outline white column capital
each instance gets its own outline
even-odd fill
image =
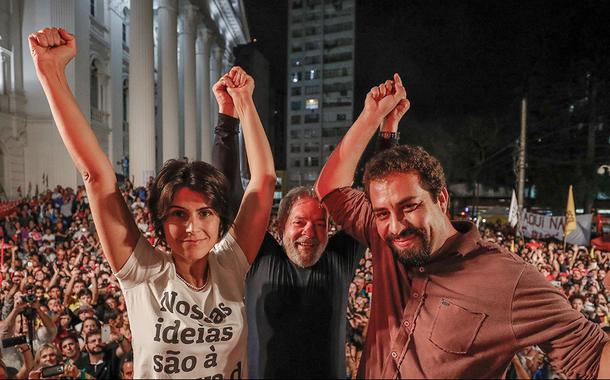
[[[179,27],[178,34],[195,34],[197,31],[197,26],[199,19],[198,15],[199,9],[195,6],[191,4],[186,4],[180,8],[180,12],[179,14],[181,22],[179,23]]]
[[[176,0],[159,0],[157,10],[165,9],[166,10],[170,12],[177,13],[178,9],[178,1]]]

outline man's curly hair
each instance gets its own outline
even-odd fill
[[[402,145],[383,151],[375,155],[366,165],[363,179],[367,196],[369,193],[369,188],[371,181],[382,179],[394,173],[405,173],[414,172],[418,174],[421,186],[430,193],[433,200],[436,202],[441,191],[446,185],[444,171],[439,161],[422,148],[408,145]]]

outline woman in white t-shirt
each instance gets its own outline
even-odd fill
[[[170,249],[169,255],[153,248],[140,232],[118,188],[112,164],[105,155],[68,86],[64,70],[76,53],[75,37],[62,29],[46,28],[29,36],[30,47],[37,74],[49,102],[57,128],[76,166],[83,177],[93,217],[105,255],[121,284],[125,296],[133,338],[134,362],[134,376],[138,378],[196,378],[243,377],[246,373],[246,330],[243,299],[245,275],[259,248],[269,219],[275,182],[275,172],[270,148],[252,99],[254,81],[242,69],[235,67],[216,84],[225,90],[225,98],[241,121],[251,177],[235,220],[229,210],[229,189],[225,177],[208,163],[184,160],[169,160],[159,172],[150,190],[149,206],[155,230]],[[139,169],[135,156],[130,164],[136,171],[136,182],[145,180],[145,168]],[[121,343],[121,338],[102,331],[103,339]],[[133,89],[139,84],[137,67],[132,73]],[[143,137],[142,144],[152,144],[154,139]],[[218,98],[220,110],[224,108],[223,99]],[[137,94],[132,94],[130,100],[137,101]],[[132,128],[145,128],[132,123]]]

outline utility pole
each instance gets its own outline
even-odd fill
[[[520,135],[519,143],[518,162],[518,187],[517,198],[519,207],[521,210],[524,206],[524,197],[525,177],[526,155],[526,141],[527,119],[527,98],[528,97],[524,96],[521,101],[521,112]]]

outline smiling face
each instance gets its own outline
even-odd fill
[[[216,212],[211,206],[209,200],[202,194],[186,187],[182,187],[176,191],[163,224],[163,231],[166,242],[171,249],[172,253],[190,262],[196,261],[206,256],[217,242],[220,234],[220,219]]]
[[[448,200],[447,190],[443,188],[437,200],[434,200],[429,192],[421,187],[419,176],[415,171],[406,173],[392,173],[385,177],[371,181],[369,187],[370,198],[374,213],[376,226],[379,234],[386,242],[393,252],[398,260],[408,265],[421,265],[428,262],[431,255],[443,245],[451,232],[446,225],[448,220],[445,214]]]
[[[282,239],[283,245],[290,260],[296,265],[303,268],[310,267],[317,263],[325,249],[328,241],[328,218],[326,213],[317,199],[307,198],[303,198],[296,201],[292,206],[285,224]]]

